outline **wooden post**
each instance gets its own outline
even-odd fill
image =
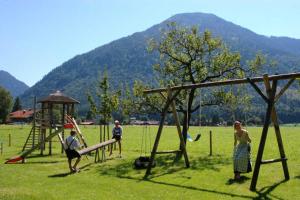
[[[99,155],[99,150],[97,149],[96,149],[94,162],[97,163],[98,153]],[[99,159],[98,160],[99,162]]]
[[[66,112],[65,114],[66,110],[65,108],[66,104],[63,104],[62,107],[62,115],[61,122],[62,128],[64,126],[65,122],[65,116]],[[62,144],[61,146],[61,152],[63,155],[64,152],[64,148]],[[64,130],[63,128],[62,134],[63,140],[64,138]]]
[[[181,149],[184,156],[185,162],[187,169],[190,166],[188,157],[184,140],[181,130],[180,123],[177,111],[176,112],[176,107],[175,102],[172,98],[171,103],[172,112],[175,120],[175,122],[177,129],[178,134],[180,141],[180,149]],[[169,87],[168,94],[169,99],[172,95],[172,93]]]
[[[106,123],[107,133],[107,140],[111,139],[110,138],[109,129],[109,122]],[[111,149],[113,144],[110,145],[108,145],[108,149],[107,147],[108,151],[110,151],[110,147]]]
[[[282,139],[280,130],[277,115],[276,110],[274,104],[273,106],[271,116],[271,120],[272,120],[275,131],[277,142],[281,158],[282,165],[284,173],[285,179],[285,180],[289,180],[289,173],[287,164],[287,160],[286,158],[284,149]],[[289,81],[289,82],[283,90],[282,89],[278,95],[278,99],[282,93],[283,95],[284,90],[292,83],[294,79],[293,79]],[[267,82],[266,85],[266,86],[269,90],[271,87],[269,82]],[[274,98],[276,98],[275,96]]]
[[[73,102],[71,105],[71,114],[73,117],[74,119],[75,113],[75,107]]]
[[[100,133],[99,131],[100,137],[100,143],[102,143],[102,134],[103,136],[102,131],[102,126],[103,125],[99,124],[99,129]]]
[[[9,137],[9,145],[8,145],[10,148],[11,144],[11,135],[10,133],[8,139]]]
[[[250,187],[250,190],[254,191],[256,188],[257,181],[259,173],[261,163],[264,149],[268,131],[269,126],[271,117],[272,110],[274,105],[274,100],[276,92],[277,84],[277,80],[274,80],[273,82],[272,89],[269,87],[268,86],[269,82],[268,75],[265,74],[264,76],[264,80],[268,96],[268,104],[266,113],[265,118],[265,120],[263,128],[261,137],[258,151],[255,164],[254,170]]]
[[[105,162],[106,161],[105,148],[106,147],[102,147],[101,149],[102,153],[102,162]]]
[[[167,110],[166,108],[165,111],[162,113],[160,122],[158,130],[154,144],[152,150],[149,162],[149,164],[146,171],[144,178],[147,178],[149,174],[150,176],[152,166],[155,156],[155,154],[157,150],[159,142],[163,128],[166,114]],[[165,103],[168,104],[169,104],[169,102]]]
[[[35,145],[36,130],[36,106],[37,100],[35,95],[34,97],[34,99],[33,106],[34,104],[33,109],[33,132],[32,143],[32,147],[36,146]]]
[[[164,107],[162,111],[161,116],[160,122],[156,137],[151,154],[149,162],[144,178],[147,178],[148,176],[151,172],[152,167],[156,152],[157,152],[157,150],[159,142],[162,132],[165,120],[166,115],[168,110],[174,99],[178,94],[181,91],[179,90],[172,96],[171,90],[168,90],[168,97]],[[181,145],[185,159],[186,167],[189,167],[189,163],[187,155],[183,138],[183,137],[180,131],[179,137],[181,141]],[[180,129],[180,124],[179,127]]]
[[[276,135],[278,146],[280,154],[282,161],[282,166],[284,171],[285,179],[288,180],[290,178],[287,164],[287,160],[286,158],[284,149],[282,139],[278,122],[276,111],[274,107],[273,106],[272,115],[271,113],[272,122],[273,122]]]
[[[53,114],[53,105],[51,102],[49,105],[50,124],[49,129],[49,135],[51,135],[52,131],[52,127],[54,127],[55,123],[54,117]],[[50,139],[48,145],[49,145],[48,149],[49,147],[49,155],[52,155],[52,139]]]
[[[40,155],[43,155],[44,145],[45,133],[47,124],[46,124],[47,122],[45,120],[45,110],[46,108],[45,103],[42,103],[42,106],[41,110],[42,108],[41,124],[40,139],[39,137],[40,147]]]
[[[153,163],[158,146],[161,135],[163,128],[165,120],[166,115],[171,102],[170,99],[167,99],[166,103],[163,110],[161,114],[161,118],[160,121],[159,126],[156,137],[151,153],[148,166],[146,172],[144,176],[144,178],[146,178],[150,175]]]
[[[52,155],[52,139],[50,139],[49,142],[49,155]],[[49,131],[49,135],[53,134],[52,133],[52,128],[50,127]]]
[[[210,154],[208,155],[212,156],[212,132],[210,129],[209,134],[210,141],[209,139],[210,143]]]

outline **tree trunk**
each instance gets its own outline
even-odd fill
[[[191,113],[193,102],[195,95],[195,89],[191,89],[191,92],[189,93],[189,97],[187,101],[187,109],[188,110],[184,111],[184,119],[181,121],[183,122],[182,127],[182,133],[184,140],[185,145],[187,140],[187,135],[190,123],[191,115],[193,113]],[[180,144],[179,143],[179,147],[181,151],[176,154],[175,162],[179,161],[182,157],[183,154],[182,151]]]

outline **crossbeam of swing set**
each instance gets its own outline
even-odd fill
[[[175,86],[171,87],[170,88],[171,91],[182,90],[192,89],[197,88],[201,88],[219,86],[233,85],[240,84],[244,84],[249,83],[249,80],[254,83],[259,82],[263,82],[265,78],[261,77],[254,77],[252,78],[234,79],[230,80],[225,80],[210,82],[200,83],[183,85],[179,86]],[[296,72],[298,73],[294,73],[282,74],[268,76],[270,81],[277,80],[295,79],[299,79],[300,77],[300,72]],[[154,89],[144,90],[145,95],[146,94],[155,93],[167,92],[168,88],[156,88],[158,89]]]
[[[144,177],[145,179],[150,174],[155,155],[161,153],[156,151],[157,149],[164,123],[166,112],[170,106],[171,106],[175,120],[175,122],[180,140],[180,150],[184,155],[186,167],[189,167],[189,161],[186,150],[182,135],[178,117],[175,106],[175,102],[174,100],[181,90],[184,90],[209,87],[220,86],[243,84],[250,84],[262,98],[266,101],[267,105],[264,124],[261,136],[259,147],[257,154],[254,171],[252,177],[250,188],[250,190],[255,190],[258,178],[261,163],[262,164],[267,164],[277,162],[281,162],[285,178],[285,180],[290,179],[287,164],[287,159],[284,150],[277,116],[275,106],[275,104],[277,101],[294,81],[296,79],[300,79],[300,72],[296,73],[282,74],[268,76],[268,74],[264,74],[263,77],[246,78],[242,79],[225,80],[193,84],[185,85],[163,88],[144,90],[144,94],[160,93],[166,101],[164,108],[161,114],[161,118],[159,127],[153,147],[151,154],[150,161]],[[274,127],[280,155],[279,159],[266,160],[262,160],[263,153],[269,126],[271,120]],[[277,80],[289,80],[281,90],[277,93]],[[262,92],[260,88],[255,84],[259,82],[263,82],[265,86],[266,95]],[[174,90],[174,94],[172,93]]]

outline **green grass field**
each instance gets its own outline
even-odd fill
[[[113,156],[103,163],[94,163],[94,156],[84,157],[79,165],[81,169],[80,173],[69,174],[66,157],[60,153],[60,145],[56,137],[52,156],[39,156],[37,151],[23,164],[3,164],[7,158],[18,154],[21,149],[30,130],[30,126],[0,126],[0,140],[3,144],[3,152],[0,156],[0,199],[39,199],[130,199],[254,199],[300,199],[300,127],[281,127],[284,145],[287,156],[290,175],[290,181],[285,181],[280,162],[261,166],[256,192],[249,191],[252,173],[245,174],[246,178],[243,182],[238,183],[229,181],[233,176],[232,167],[233,131],[231,127],[213,127],[193,128],[190,132],[195,136],[200,130],[202,135],[200,140],[193,143],[189,142],[187,146],[191,167],[186,169],[182,160],[174,165],[173,161],[174,155],[160,155],[156,157],[157,164],[148,180],[143,180],[145,170],[133,170],[133,162],[140,154],[143,128],[139,126],[124,126],[123,147],[123,158],[117,158],[118,152],[114,152]],[[158,150],[173,150],[178,148],[179,142],[175,127],[165,127]],[[269,132],[265,149],[264,159],[279,158],[279,153],[273,128]],[[89,127],[80,127],[89,145],[95,144],[99,142],[98,127],[91,126]],[[253,142],[252,147],[252,161],[255,161],[261,133],[261,127],[248,127]],[[213,155],[209,157],[209,130],[213,131]],[[150,130],[152,145],[158,127],[153,126]],[[12,141],[11,147],[8,144],[8,137],[11,133]]]

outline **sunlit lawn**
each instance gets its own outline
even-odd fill
[[[183,160],[175,164],[173,162],[174,155],[158,155],[156,159],[157,164],[148,180],[143,180],[145,170],[133,170],[133,160],[140,156],[142,137],[143,133],[151,135],[151,142],[149,138],[146,142],[153,144],[158,126],[152,126],[149,131],[140,126],[124,126],[123,147],[123,158],[117,158],[117,151],[103,163],[94,163],[94,156],[84,157],[80,165],[81,173],[69,174],[65,156],[60,153],[61,148],[57,138],[54,139],[53,156],[38,156],[38,151],[33,154],[31,158],[27,159],[25,164],[3,164],[7,158],[18,154],[21,149],[30,130],[30,126],[0,126],[0,140],[3,144],[3,153],[0,157],[0,199],[113,199],[229,199],[233,198],[242,199],[263,198],[278,199],[300,199],[300,132],[300,127],[281,127],[283,141],[288,160],[289,171],[291,179],[285,182],[280,162],[261,166],[256,193],[249,190],[252,174],[245,174],[245,180],[239,183],[229,181],[233,178],[232,166],[233,132],[232,127],[203,127],[199,128],[193,127],[190,133],[194,136],[201,131],[201,139],[195,143],[189,142],[187,146],[191,167],[186,169]],[[174,150],[178,148],[179,142],[175,127],[165,127],[159,145],[159,150]],[[265,149],[264,159],[279,158],[279,153],[273,129],[270,129]],[[80,127],[87,140],[88,146],[99,142],[99,128],[95,126]],[[252,160],[255,161],[262,127],[247,127],[253,140],[252,151]],[[213,155],[209,157],[209,133],[211,129],[213,134]],[[11,133],[11,146],[8,145],[8,137]]]

